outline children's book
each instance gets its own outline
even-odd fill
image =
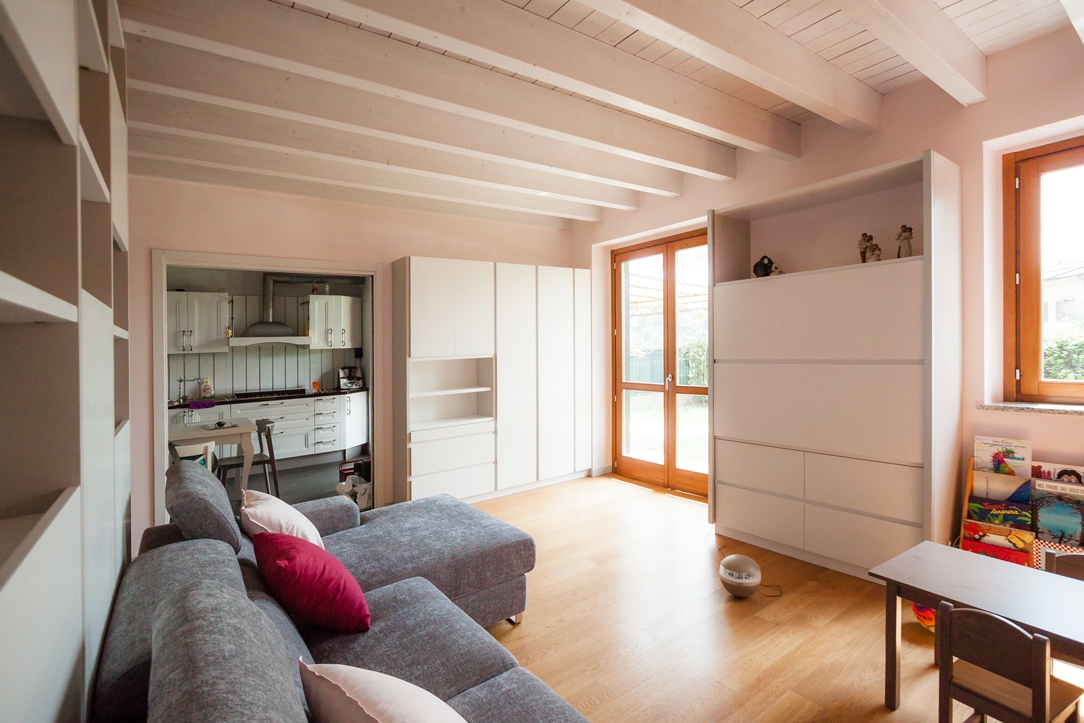
[[[1031,477],[1031,443],[1025,440],[976,436],[974,444],[974,470],[1020,477]]]
[[[1027,503],[993,500],[972,496],[968,502],[968,517],[973,521],[983,522],[1002,527],[1009,527],[1030,531],[1032,527],[1031,503]]]
[[[1030,531],[1007,527],[1003,527],[987,523],[968,520],[963,523],[963,538],[997,547],[1026,553],[1030,555],[1035,541],[1035,535]]]
[[[964,538],[961,542],[961,549],[992,557],[1014,563],[1026,566],[1030,566],[1031,558],[1031,554],[1026,552],[1000,547],[993,545]]]
[[[973,496],[991,500],[1019,502],[1025,504],[1030,504],[1032,489],[1032,482],[1030,478],[1022,478],[1017,476],[986,472],[974,471],[973,476]],[[1036,465],[1032,465],[1033,470]]]
[[[1084,520],[1084,487],[1050,480],[1038,479],[1034,481],[1033,504],[1037,535],[1039,539],[1049,542],[1078,546],[1084,544],[1082,537],[1082,520]]]
[[[1084,467],[1035,461],[1031,464],[1032,478],[1056,481],[1068,484],[1084,485]]]

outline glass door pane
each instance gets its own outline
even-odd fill
[[[675,466],[679,469],[708,474],[709,431],[708,419],[709,408],[707,395],[678,394],[676,408],[676,453]]]
[[[710,366],[708,358],[708,314],[709,272],[707,246],[702,245],[676,251],[674,277],[676,320],[676,354],[677,384],[683,386],[707,386]]]
[[[623,343],[623,366],[624,382],[663,384],[664,355],[664,259],[662,253],[622,263],[622,309],[624,326]]]
[[[1084,165],[1042,174],[1040,185],[1040,233],[1042,293],[1042,344],[1043,354],[1042,375],[1044,380],[1084,381],[1084,233],[1084,203]]]
[[[623,419],[623,454],[628,457],[659,464],[665,463],[665,432],[664,393],[633,390],[624,390]]]

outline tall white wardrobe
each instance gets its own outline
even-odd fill
[[[396,502],[445,493],[465,499],[584,474],[590,467],[590,271],[578,269],[407,256],[393,263],[393,349],[395,373],[394,433],[394,488]]]

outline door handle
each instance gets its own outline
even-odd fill
[[[328,348],[333,347],[333,329],[329,328],[328,327],[327,333],[328,331]]]
[[[342,329],[341,330],[341,346],[345,348],[345,328],[344,328]]]
[[[668,391],[670,382],[672,382],[673,378],[673,374],[668,374],[665,380],[665,384],[664,389]]]
[[[194,331],[189,329],[188,334],[188,351],[194,351]]]

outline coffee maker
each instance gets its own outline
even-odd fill
[[[360,368],[355,365],[350,367],[342,367],[338,369],[339,383],[339,389],[345,391],[352,391],[364,389],[364,382]]]

